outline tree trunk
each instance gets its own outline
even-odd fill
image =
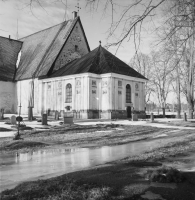
[[[181,93],[180,88],[180,80],[179,65],[179,61],[177,52],[178,46],[177,41],[178,43],[176,33],[175,31],[175,39],[174,37],[175,41],[175,49],[176,63],[177,63],[176,68],[176,77],[177,75],[176,80],[176,86],[177,102],[177,118],[181,118],[181,106],[180,91]],[[176,9],[176,14],[178,14],[177,12],[179,11],[177,10]]]
[[[194,47],[195,43],[194,45],[195,36],[193,35],[195,35],[194,31],[195,31],[194,25],[195,25],[193,21],[192,26],[192,31],[191,29],[192,35],[189,41],[190,41],[190,59],[189,74],[188,85],[187,89],[188,103],[188,110],[189,118],[193,118],[193,114],[192,114],[194,110],[194,51],[195,53]],[[195,9],[194,12],[192,15],[192,19],[195,19]]]
[[[180,120],[181,116],[181,105],[180,90],[180,81],[178,76],[177,79],[177,118],[179,118]],[[179,75],[180,74],[176,75],[179,76]]]

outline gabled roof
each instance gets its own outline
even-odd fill
[[[66,21],[62,23],[57,25],[41,31],[28,36],[21,39],[19,40],[23,41],[22,54],[18,70],[17,69],[16,80],[28,79],[34,77],[32,78],[43,76],[47,74],[59,53],[63,47],[63,46],[67,40],[77,21],[81,22],[79,17],[78,17],[73,20]]]
[[[88,72],[97,74],[114,73],[125,75],[138,78],[145,79],[147,79],[146,78],[128,65],[119,59],[104,48],[100,45],[100,46],[82,57],[71,62],[66,65],[48,76],[47,78],[53,77],[57,77],[76,74],[84,73]]]
[[[22,42],[15,40],[3,37],[0,36],[0,80],[3,81],[13,81],[16,69],[16,64],[18,56],[18,54],[22,46]]]

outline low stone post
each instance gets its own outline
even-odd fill
[[[187,121],[187,115],[188,114],[184,113],[184,121]]]
[[[31,121],[33,120],[33,108],[32,107],[28,107],[28,120]]]
[[[0,110],[0,120],[3,120],[3,114]]]
[[[55,120],[59,120],[59,112],[57,111],[55,111]]]
[[[154,122],[154,116],[152,112],[150,118],[151,122]]]
[[[47,122],[47,114],[42,114],[42,125],[48,125]]]

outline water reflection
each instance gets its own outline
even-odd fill
[[[161,141],[155,140],[156,141],[143,142],[131,143],[122,145],[114,146],[106,146],[99,148],[92,149],[88,148],[69,148],[71,149],[60,147],[47,150],[31,151],[33,152],[14,154],[0,154],[1,168],[1,178],[0,176],[1,191],[7,188],[14,183],[18,183],[29,179],[38,178],[46,176],[53,176],[83,169],[89,167],[119,159],[132,155],[136,155],[148,150],[152,147],[158,147]],[[165,143],[169,140],[164,140]]]

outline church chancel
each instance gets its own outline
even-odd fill
[[[22,107],[21,114],[27,114],[29,110],[29,106],[31,106],[34,114],[51,113],[57,111],[60,113],[74,113],[74,117],[84,119],[100,118],[104,119],[121,118],[130,118],[133,112],[144,113],[145,109],[145,92],[144,90],[147,79],[108,51],[99,43],[97,48],[91,51],[90,50],[84,30],[79,16],[74,12],[73,14],[74,18],[57,25],[23,38],[19,40],[20,50],[21,53],[20,60],[13,83],[16,89],[15,96],[18,106],[21,102]],[[17,105],[14,105],[15,111],[17,113]],[[6,40],[10,40],[7,38],[0,38]]]

